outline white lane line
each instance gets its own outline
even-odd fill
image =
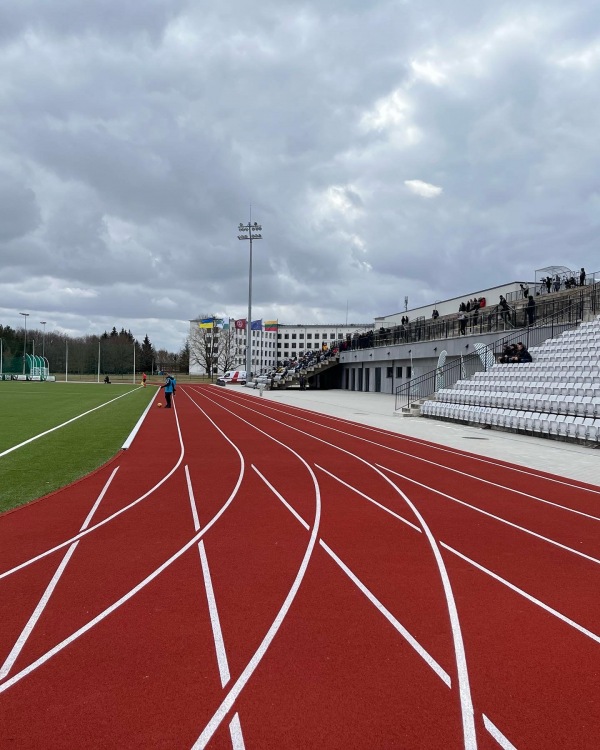
[[[503,750],[518,750],[491,721],[485,714],[482,714],[484,725],[486,729],[489,733],[496,741]]]
[[[436,542],[429,528],[421,515],[407,496],[381,469],[359,456],[339,446],[307,434],[297,428],[287,425],[289,429],[300,433],[336,449],[345,454],[352,457],[377,473],[382,479],[390,484],[409,506],[421,524],[432,550],[441,579],[449,616],[457,669],[459,688],[459,693],[465,750],[476,750],[477,744],[475,729],[473,707],[467,668],[466,658],[458,614],[450,582],[443,559]],[[242,417],[221,406],[225,410],[235,415],[239,419],[247,423]],[[281,426],[281,422],[263,414],[266,419],[277,422]]]
[[[315,516],[306,550],[292,585],[284,601],[273,622],[250,660],[223,700],[194,744],[192,749],[205,748],[255,671],[278,632],[286,617],[303,580],[317,540],[321,514],[321,501],[319,484],[313,470],[305,460],[288,445],[265,432],[233,412],[220,406],[221,408],[294,455],[306,468],[311,478],[315,494]],[[201,407],[186,393],[192,402],[202,411]]]
[[[433,488],[409,477],[386,467],[380,466],[384,470],[407,481],[417,485],[454,502],[491,518],[509,526],[564,550],[572,553],[596,564],[600,564],[600,560],[538,533],[502,518],[441,491]]]
[[[138,498],[98,523],[80,532],[72,538],[68,539],[52,548],[47,550],[4,572],[0,573],[0,580],[7,577],[69,545],[77,541],[113,520],[150,496],[170,478],[179,467],[184,457],[184,448],[179,421],[176,408],[175,411],[176,422],[180,446],[180,454],[175,464],[165,476],[145,493]]]
[[[44,610],[78,544],[76,541],[69,547],[42,596],[6,659],[0,670],[0,681],[5,679],[12,668]],[[87,527],[110,485],[119,467],[116,467],[111,474],[80,529],[83,530]]]
[[[330,548],[320,537],[319,543],[323,548],[350,579],[376,608],[441,679],[447,686],[451,688],[451,677],[414,637],[391,613],[373,593]],[[308,529],[308,525],[280,494],[264,477],[256,468],[255,470],[277,497],[303,526]],[[422,530],[415,527],[419,532]]]
[[[241,729],[239,714],[235,712],[235,714],[229,725],[230,730],[230,734],[232,742],[232,750],[245,750],[245,746]]]
[[[222,688],[230,681],[230,674],[226,652],[212,581],[210,570],[203,540],[200,540],[198,547],[210,618],[221,683]],[[194,493],[189,472],[189,468],[186,464],[185,471],[189,498],[196,532],[200,531],[200,525]]]
[[[407,525],[417,532],[422,533],[422,529],[417,526],[380,503],[359,490],[355,487],[347,483],[337,476],[315,463],[315,466],[338,482],[365,499],[400,521]]]
[[[244,473],[245,464],[243,456],[237,447],[214,422],[206,413],[206,417],[232,446],[240,458],[240,471],[235,485],[230,495],[222,507],[205,526],[202,530],[198,531],[189,541],[162,564],[132,589],[94,618],[40,657],[28,666],[0,685],[0,693],[5,691],[50,659],[102,621],[144,588],[199,541],[221,517],[233,501],[239,489]]]
[[[515,585],[448,545],[440,541],[441,546],[466,562],[510,589],[555,617],[597,643],[600,644],[600,637],[586,628],[571,619]]]
[[[600,494],[600,489],[581,486],[559,477],[548,476],[525,469],[509,463],[502,463],[466,453],[456,449],[451,449],[430,442],[416,440],[410,437],[353,423],[343,419],[320,414],[318,415],[334,421],[352,425],[366,430],[379,433],[383,431],[390,437],[452,455],[508,470],[534,478],[565,486],[571,489],[594,494]],[[319,423],[318,426],[340,434],[401,455],[461,474],[474,480],[484,482],[547,505],[595,520],[600,521],[600,517],[589,514],[583,512],[507,486],[494,483],[477,476],[450,467],[446,464],[421,457],[400,449],[392,447],[328,425]],[[283,411],[285,416],[314,425],[314,420]],[[242,402],[235,403],[263,416],[267,416],[264,412],[254,409]],[[263,402],[263,408],[272,410],[277,414],[280,410]],[[242,400],[252,398],[251,396],[241,396]],[[309,436],[316,440],[322,440],[313,435]],[[290,407],[305,412],[300,407]],[[218,395],[225,398],[221,391]],[[288,424],[291,429],[297,429]]]
[[[439,664],[426,650],[374,595],[338,556],[333,551],[321,538],[320,544],[327,553],[358,588],[395,629],[447,686],[451,689],[451,679],[448,674]]]
[[[134,389],[91,409],[68,420],[36,435],[0,453],[0,458],[1,458],[10,453],[21,448],[26,445],[66,426],[112,403],[131,394],[138,389]]]
[[[148,404],[146,408],[140,417],[138,421],[129,435],[126,439],[121,449],[128,450],[138,433],[149,411],[152,407],[160,391],[161,390],[157,389],[155,394]]]
[[[307,530],[309,530],[309,525],[296,511],[266,478],[256,467],[257,466],[252,465],[252,468],[269,488],[284,505],[304,527]]]
[[[225,687],[230,680],[230,673],[224,641],[207,557],[205,549],[204,540],[201,540],[198,546],[213,635],[214,644],[221,683],[221,687]],[[237,712],[230,722],[229,727],[233,750],[244,750],[245,747],[241,723]],[[196,502],[188,466],[186,464],[185,471],[189,496],[195,531],[200,531],[200,525]]]

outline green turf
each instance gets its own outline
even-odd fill
[[[156,391],[153,387],[144,389],[131,385],[110,385],[87,383],[64,383],[0,381],[0,454],[10,448],[80,415],[84,416],[5,455],[0,456],[0,512],[26,503],[80,478],[100,466],[117,453]],[[107,405],[89,413],[83,414],[103,404]]]

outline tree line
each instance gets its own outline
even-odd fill
[[[45,356],[49,363],[50,374],[65,372],[84,375],[98,373],[98,356],[102,374],[123,375],[133,372],[134,362],[136,372],[189,372],[189,347],[187,342],[179,353],[172,353],[162,349],[155,349],[147,334],[140,344],[129,331],[124,329],[117,331],[116,327],[99,335],[72,337],[56,331],[43,331],[33,328],[27,330],[26,341],[24,328],[13,329],[9,326],[0,325],[0,349],[2,356],[2,372],[17,374],[23,372],[23,354]]]

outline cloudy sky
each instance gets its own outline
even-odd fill
[[[599,272],[600,172],[600,8],[596,0],[493,0],[222,0],[216,4],[185,0],[22,0],[0,3],[0,324],[21,327],[21,311],[30,313],[29,327],[45,319],[48,328],[79,336],[124,327],[141,340],[147,333],[155,346],[177,352],[184,344],[190,320],[200,314],[247,317],[249,243],[237,240],[239,222],[261,222],[263,239],[253,245],[253,318],[276,318],[285,323],[371,322],[375,316],[417,306],[513,280],[534,280],[535,270],[553,264]]]

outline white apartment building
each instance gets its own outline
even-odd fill
[[[276,331],[265,331],[263,325],[261,330],[251,330],[252,352],[252,370],[254,374],[270,371],[281,361],[297,358],[308,350],[321,350],[325,344],[329,348],[333,343],[353,334],[373,330],[374,323],[340,324],[330,325],[308,324],[278,324]],[[221,373],[228,369],[246,369],[246,359],[247,329],[237,328],[235,319],[229,320],[228,327],[205,329],[199,327],[201,320],[197,318],[190,321],[190,355],[189,374],[194,375],[207,375],[206,355],[200,357],[192,355],[201,337],[207,337],[213,351],[213,374]],[[225,356],[225,347],[229,350]]]

